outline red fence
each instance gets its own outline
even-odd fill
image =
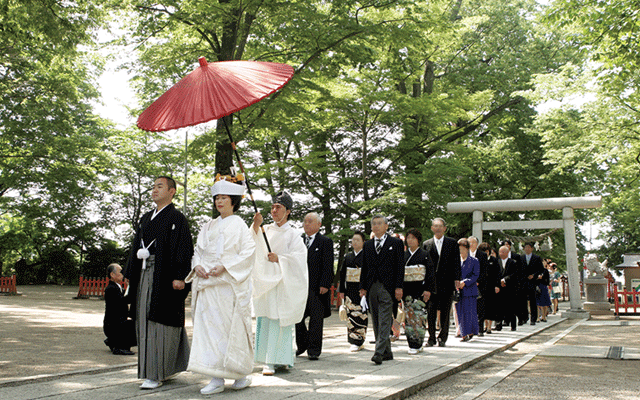
[[[614,287],[614,294],[615,314],[616,318],[621,314],[640,314],[640,292],[633,290],[629,291],[625,290],[619,291],[616,285]],[[625,311],[621,311],[622,308]]]
[[[14,273],[11,277],[0,277],[0,293],[13,295],[17,295],[16,276]]]
[[[79,285],[79,290],[77,296],[74,298],[82,299],[86,299],[92,297],[104,297],[104,292],[109,282],[109,278],[85,278],[82,276],[80,276]],[[123,283],[123,290],[126,290],[126,283]]]

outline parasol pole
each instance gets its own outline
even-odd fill
[[[249,181],[248,176],[241,161],[234,141],[228,125],[223,116],[222,120],[224,125],[236,157],[236,159],[243,174],[247,185],[247,189],[256,213],[259,212],[254,198],[252,192]],[[261,225],[260,228],[262,232],[265,242],[267,246],[268,252],[272,252],[263,225]]]

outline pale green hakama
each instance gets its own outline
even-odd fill
[[[269,262],[267,256],[268,251],[262,234],[257,234],[252,230],[256,244],[256,259],[252,277],[255,314],[257,318],[255,349],[255,361],[274,366],[293,366],[295,357],[293,349],[294,325],[302,320],[307,300],[308,290],[307,248],[298,231],[294,230],[287,222],[280,227],[275,224],[265,225],[265,231],[272,250],[278,257],[278,263]]]

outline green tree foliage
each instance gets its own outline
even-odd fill
[[[0,98],[0,212],[8,223],[9,229],[1,233],[3,237],[12,240],[27,240],[10,249],[3,247],[0,257],[13,260],[17,253],[29,265],[53,268],[56,259],[65,265],[75,255],[66,252],[75,247],[79,249],[83,240],[96,235],[98,226],[90,215],[100,198],[98,191],[99,176],[102,166],[101,142],[105,136],[104,123],[92,113],[91,102],[99,96],[92,82],[93,73],[88,63],[89,54],[84,49],[93,42],[92,33],[102,19],[102,11],[89,1],[58,2],[51,0],[2,0],[0,4]],[[38,273],[38,282],[61,278],[49,269]]]

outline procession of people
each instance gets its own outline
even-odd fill
[[[143,379],[141,389],[154,389],[178,373],[188,370],[208,377],[211,381],[200,390],[204,396],[225,391],[225,379],[232,380],[231,389],[239,390],[250,386],[254,363],[261,364],[263,376],[294,367],[296,357],[306,355],[311,360],[318,360],[322,352],[323,320],[331,315],[330,292],[334,277],[334,250],[332,240],[321,233],[322,219],[315,211],[306,215],[303,222],[304,233],[289,224],[294,203],[290,194],[283,190],[272,198],[271,223],[263,226],[263,216],[256,212],[250,228],[237,214],[246,188],[243,175],[230,176],[218,176],[210,192],[218,216],[202,225],[194,247],[187,219],[172,205],[177,186],[172,178],[163,176],[155,180],[151,198],[157,207],[142,217],[137,227],[123,277],[119,266],[113,263],[106,271],[111,281],[105,321],[106,343],[115,354],[133,354],[129,347],[138,345],[138,378]],[[424,345],[446,347],[453,313],[457,336],[462,343],[501,330],[506,323],[513,330],[526,322],[545,322],[553,302],[553,312],[558,311],[555,288],[550,297],[547,289],[558,282],[557,266],[533,253],[534,243],[526,243],[521,256],[511,252],[511,241],[504,241],[494,258],[492,247],[472,236],[456,240],[445,235],[448,226],[442,217],[431,220],[432,237],[423,242],[422,232],[415,228],[408,229],[405,236],[390,233],[387,216],[376,214],[370,220],[372,235],[368,241],[362,231],[355,231],[351,239],[352,251],[347,253],[338,269],[338,290],[343,303],[339,315],[345,323],[346,343],[352,353],[364,349],[370,318],[375,340],[371,361],[378,365],[393,359],[392,342],[403,322],[409,355],[417,355],[424,351]],[[191,347],[185,329],[185,301],[190,290],[193,333]],[[127,337],[118,334],[119,326],[131,328]],[[123,292],[122,283],[128,283],[128,297]],[[256,319],[256,332],[252,332],[252,314]],[[132,304],[126,316],[127,304]]]

